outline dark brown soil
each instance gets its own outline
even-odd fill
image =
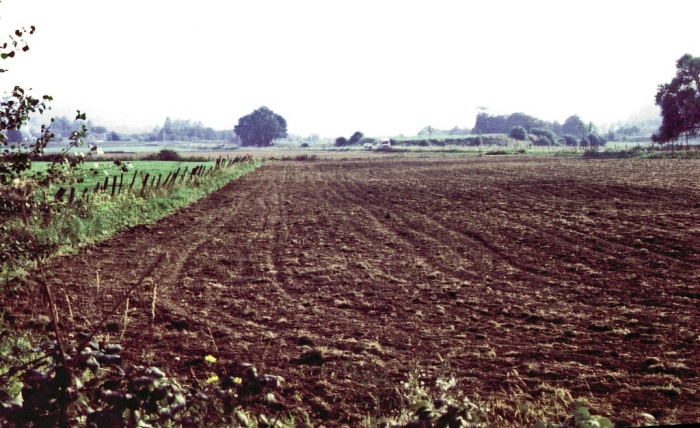
[[[133,294],[123,344],[130,360],[153,364],[185,377],[205,377],[204,355],[255,364],[261,372],[282,375],[287,380],[279,398],[288,405],[299,405],[331,426],[342,421],[357,422],[364,414],[392,409],[392,392],[418,364],[428,385],[440,376],[456,376],[467,395],[507,390],[518,376],[517,387],[528,393],[543,384],[570,389],[574,397],[586,397],[601,405],[597,412],[613,419],[630,418],[644,410],[663,420],[700,422],[698,364],[700,353],[700,163],[695,161],[631,160],[586,160],[502,158],[325,161],[269,163],[201,201],[156,224],[134,228],[110,240],[84,248],[79,254],[53,260],[49,269],[55,289],[67,291],[75,318],[63,317],[66,329],[87,331],[163,251],[169,255],[152,276],[157,292],[155,323],[151,323],[152,285]],[[2,298],[17,327],[43,328],[46,320],[34,290],[28,286]],[[108,324],[112,341],[117,341],[124,328],[122,309]],[[64,291],[56,291],[65,312]]]

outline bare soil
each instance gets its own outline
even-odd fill
[[[392,159],[270,163],[157,224],[138,227],[72,255],[52,260],[49,272],[64,313],[70,298],[74,319],[62,318],[69,331],[88,330],[163,251],[169,256],[152,274],[157,293],[154,323],[151,318],[152,285],[134,292],[125,328],[122,310],[107,323],[105,333],[123,344],[130,360],[156,365],[185,378],[205,378],[204,355],[212,354],[223,360],[253,363],[262,372],[284,376],[286,383],[278,398],[288,406],[300,406],[329,425],[356,424],[367,413],[389,411],[397,405],[395,390],[416,366],[427,385],[439,377],[454,375],[468,396],[516,389],[535,394],[545,385],[564,388],[599,405],[596,411],[615,420],[632,418],[640,411],[650,412],[663,421],[700,422],[698,363],[700,354],[700,163],[695,161],[558,159],[554,158],[475,158]],[[9,319],[19,328],[46,329],[45,311],[34,288],[26,286],[1,298]]]

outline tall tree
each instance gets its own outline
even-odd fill
[[[242,145],[264,147],[271,146],[274,139],[287,137],[287,124],[285,119],[268,108],[263,106],[249,114],[240,118],[237,125],[234,127],[234,131],[242,141]]]
[[[581,133],[581,125],[584,123],[578,115],[572,115],[566,119],[564,123],[561,127],[562,133],[565,135],[577,135]]]
[[[353,145],[359,143],[359,142],[364,136],[363,132],[357,131],[349,138],[348,143],[349,145]]]
[[[512,138],[516,140],[523,141],[527,140],[528,136],[528,132],[527,131],[524,127],[520,126],[514,126],[509,135]]]
[[[670,83],[659,85],[655,103],[661,108],[662,123],[659,129],[652,137],[653,142],[664,143],[677,140],[684,135],[687,141],[688,137],[697,136],[700,128],[700,57],[694,57],[689,54],[685,54],[676,63],[677,68],[676,75]]]

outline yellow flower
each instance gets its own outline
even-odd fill
[[[205,381],[208,383],[210,383],[217,382],[219,379],[217,375],[214,375],[212,376]]]
[[[205,357],[205,361],[209,363],[215,363],[217,360],[214,356],[210,355],[208,355]]]
[[[242,379],[238,377],[234,377],[233,380],[234,383],[236,384],[240,384],[242,383]]]

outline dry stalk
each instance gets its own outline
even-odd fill
[[[152,324],[156,323],[155,322],[155,310],[157,298],[157,284],[154,280],[153,284],[152,299],[151,308],[151,312]]]
[[[128,318],[129,302],[129,298],[128,296],[126,300],[125,307],[123,321],[123,327],[122,332],[120,336],[120,340],[123,340],[127,327],[128,323]]]
[[[77,349],[82,349],[91,341],[93,337],[110,317],[116,312],[121,305],[137,287],[141,286],[145,279],[150,276],[155,269],[162,261],[165,257],[167,253],[161,253],[157,259],[144,273],[135,284],[131,286],[120,300],[115,304],[110,312],[104,315],[98,324],[86,339],[84,339]]]
[[[96,272],[96,291],[98,295],[100,291],[100,283],[99,268]]]
[[[66,300],[69,313],[69,316],[72,322],[74,320],[74,316],[70,299],[65,289],[63,288],[61,288],[62,292],[64,293],[65,299]]]
[[[207,328],[210,338],[212,342],[213,348],[217,356],[219,353],[219,351],[214,338],[211,330],[208,324],[207,323]]]

